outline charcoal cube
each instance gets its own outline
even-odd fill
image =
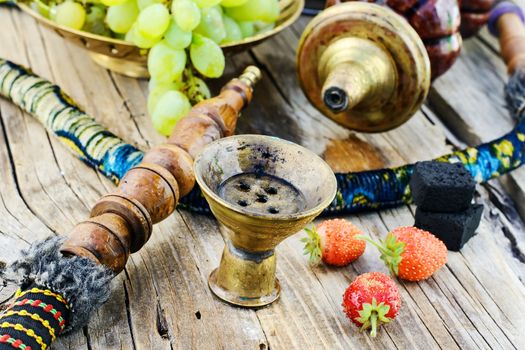
[[[454,212],[465,211],[469,206],[472,200],[475,188],[475,182],[469,171],[460,164],[455,164],[433,161],[421,162],[416,164],[410,182],[411,192],[415,203],[421,210],[437,212]]]
[[[449,250],[455,251],[459,251],[470,238],[475,235],[475,232],[479,225],[483,210],[483,205],[471,205],[466,211],[455,213],[440,213],[424,211],[419,208],[416,209],[415,222],[415,226],[431,233],[443,241]]]

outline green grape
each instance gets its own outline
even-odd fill
[[[135,0],[129,0],[129,1],[120,5],[112,6],[108,8],[106,17],[106,21],[110,29],[114,32],[123,34],[128,32],[134,23],[139,13],[137,5]]]
[[[125,35],[124,40],[131,43],[134,43],[134,39],[135,29],[136,27],[133,25],[130,29]]]
[[[234,19],[238,21],[254,21],[258,20],[266,22],[274,22],[278,19],[280,10],[279,11],[279,7],[278,0],[248,0],[246,3],[240,6],[226,8],[226,14]]]
[[[184,91],[186,95],[189,99],[192,105],[194,105],[202,101],[211,97],[211,93],[206,83],[202,79],[192,76],[186,83],[184,87]]]
[[[237,41],[242,40],[243,36],[241,29],[238,24],[234,20],[229,17],[225,15],[224,14],[223,19],[224,24],[226,31],[226,36],[223,40],[222,42],[225,43],[233,42]]]
[[[199,8],[196,3],[191,0],[173,0],[171,8],[173,16],[175,20],[177,25],[183,30],[187,32],[193,31],[198,25],[201,20],[201,13]]]
[[[150,78],[148,82],[148,91],[152,92],[153,90],[158,88],[162,86],[163,87],[164,87],[166,92],[168,90],[167,88],[181,91],[183,88],[184,83],[180,80],[179,80],[172,82],[165,82],[159,81],[153,78]]]
[[[168,9],[162,4],[153,4],[142,10],[138,16],[137,21],[137,30],[144,36],[151,39],[154,38],[160,38],[165,32],[168,28],[170,21],[170,15]]]
[[[154,79],[150,79],[149,86],[149,91],[147,105],[148,113],[152,114],[159,100],[164,94],[166,92],[170,90],[178,90],[182,88],[182,82],[174,82],[164,83],[158,82]]]
[[[192,64],[198,72],[207,77],[213,78],[220,77],[224,71],[225,63],[224,55],[221,48],[214,41],[199,34],[194,34],[190,48],[190,56]]]
[[[128,1],[129,0],[100,0],[100,2],[104,5],[108,6],[113,6],[120,5]]]
[[[71,1],[66,1],[56,6],[54,20],[57,24],[69,27],[75,29],[80,30],[83,26],[85,22],[86,16],[86,12],[84,8],[81,4]]]
[[[192,0],[201,8],[205,8],[217,5],[218,4],[222,1],[220,0]]]
[[[249,0],[222,0],[220,3],[221,6],[226,7],[235,7],[240,6],[246,3]]]
[[[137,24],[135,23],[130,30],[126,35],[126,36],[125,40],[133,43],[140,48],[146,49],[152,47],[160,41],[160,39],[159,38],[155,38],[151,39],[144,36],[137,30]]]
[[[263,33],[271,30],[275,27],[275,23],[269,23],[261,21],[256,21],[258,22],[254,22],[254,27],[257,34]]]
[[[146,8],[151,5],[164,2],[162,1],[164,0],[137,0],[137,4],[140,11],[144,10]]]
[[[211,39],[217,43],[220,43],[226,36],[226,31],[224,23],[222,17],[221,13],[217,7],[210,7],[201,9],[201,21],[198,26],[194,30],[194,32],[202,35],[207,37]]]
[[[163,94],[158,101],[151,116],[153,125],[158,132],[166,136],[170,135],[174,127],[179,120],[186,116],[191,109],[191,105],[189,102],[187,97],[181,92],[174,90],[170,90]]]
[[[40,0],[34,0],[31,4],[32,9],[35,10],[43,16],[54,20],[54,18],[51,13],[51,10],[55,8],[55,6],[51,6],[47,4]],[[0,3],[5,2],[10,0],[2,0]]]
[[[151,48],[148,57],[148,69],[151,76],[153,78],[160,82],[171,82],[179,79],[181,76],[186,64],[186,52],[183,50],[178,50],[171,48],[166,42],[162,41]]]
[[[254,24],[255,23],[246,21],[244,22],[237,22],[241,31],[243,38],[245,38],[253,36],[255,32]]]
[[[88,9],[84,25],[82,30],[90,32],[96,34],[106,36],[111,36],[111,33],[107,26],[105,22],[105,15],[106,17],[105,8],[103,5],[92,5]]]
[[[192,37],[192,33],[184,31],[176,24],[174,20],[172,20],[169,27],[165,34],[164,41],[171,47],[175,49],[183,49],[187,47],[191,44]]]

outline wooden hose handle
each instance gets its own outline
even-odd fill
[[[520,68],[525,69],[525,27],[524,23],[525,19],[522,9],[518,6],[509,2],[501,2],[492,11],[489,20],[488,26],[491,33],[499,38],[500,48],[502,57],[507,66],[510,75]]]
[[[89,219],[76,225],[67,237],[60,250],[63,254],[86,257],[109,268],[117,273],[123,269],[130,254],[142,248],[152,234],[152,226],[168,217],[175,209],[180,197],[190,192],[196,182],[193,170],[193,159],[206,145],[216,140],[233,134],[240,111],[251,101],[253,94],[253,87],[262,75],[257,67],[249,66],[238,79],[234,79],[225,85],[218,96],[195,105],[186,117],[178,122],[166,143],[155,147],[146,153],[141,163],[127,172],[114,193],[102,197],[93,207]]]

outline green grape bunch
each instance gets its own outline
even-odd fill
[[[216,78],[222,76],[225,66],[225,58],[220,45],[238,41],[271,29],[279,16],[279,0],[51,0],[32,0],[32,7],[58,24],[72,28],[127,41],[142,49],[148,49],[147,67],[150,75],[149,92],[147,106],[154,127],[163,135],[169,135],[177,122],[188,113],[192,105],[210,97],[210,92],[203,78]]]

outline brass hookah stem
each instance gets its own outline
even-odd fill
[[[180,198],[190,192],[196,182],[193,167],[193,159],[206,145],[222,137],[231,136],[234,132],[237,120],[241,111],[252,99],[254,86],[261,76],[260,69],[250,65],[239,78],[232,80],[225,85],[218,96],[195,105],[192,109],[175,127],[167,143],[155,147],[146,153],[141,163],[127,172],[114,192],[101,198],[93,207],[89,219],[76,225],[67,237],[60,250],[65,255],[82,256],[101,264],[118,273],[125,267],[129,255],[141,249],[151,236],[153,224],[160,222],[173,213]]]
[[[356,37],[346,37],[335,41],[325,50],[320,58],[318,72],[319,79],[323,82],[322,93],[323,102],[332,112],[336,113],[355,108],[358,104],[363,109],[388,100],[395,90],[397,83],[397,70],[391,57],[373,41]]]

